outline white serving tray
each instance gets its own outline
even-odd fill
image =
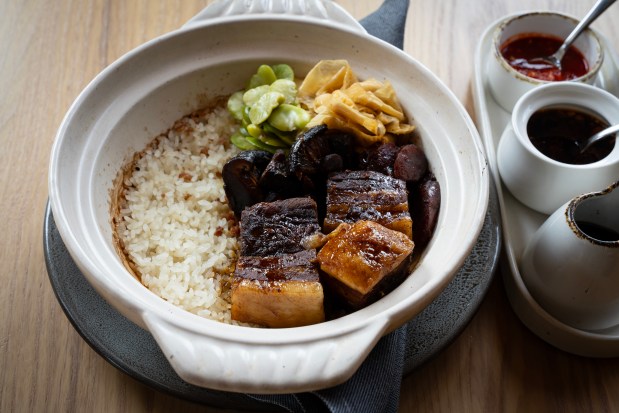
[[[477,124],[487,153],[488,163],[497,187],[503,230],[504,255],[501,261],[501,265],[506,292],[513,309],[524,324],[538,336],[555,347],[574,354],[592,357],[619,357],[619,325],[602,331],[584,331],[567,326],[550,315],[533,299],[522,280],[518,264],[527,242],[547,217],[526,207],[514,198],[502,184],[497,167],[496,150],[500,138],[506,126],[510,121],[511,114],[503,109],[494,101],[487,84],[487,64],[492,55],[491,45],[493,32],[503,18],[488,26],[483,34],[477,47],[474,64],[473,94]],[[619,57],[604,37],[598,33],[605,47],[605,59],[597,86],[601,87],[619,97]]]

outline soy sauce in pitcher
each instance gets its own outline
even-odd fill
[[[576,221],[576,224],[581,231],[588,236],[595,239],[599,241],[608,242],[619,241],[619,232],[607,227],[594,223],[586,221]]]

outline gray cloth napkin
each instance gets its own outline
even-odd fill
[[[314,392],[280,395],[246,395],[256,400],[276,406],[291,412],[332,412],[336,413],[385,412],[398,412],[401,382],[403,373],[407,335],[406,324],[381,339],[355,374],[346,382],[340,385]],[[409,0],[385,0],[378,10],[361,20],[362,26],[372,35],[402,49],[404,32]]]

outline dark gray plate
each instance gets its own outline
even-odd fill
[[[75,328],[88,344],[111,364],[132,377],[156,389],[190,401],[231,409],[272,410],[274,406],[261,403],[243,394],[211,390],[194,386],[183,381],[173,370],[151,335],[124,317],[108,304],[90,285],[75,264],[60,237],[48,203],[45,213],[44,228],[44,250],[49,278],[60,305]],[[486,293],[497,265],[500,248],[500,219],[493,186],[489,208],[477,244],[452,282],[426,309],[407,324],[408,343],[405,359],[405,375],[437,354],[456,338],[473,316]]]

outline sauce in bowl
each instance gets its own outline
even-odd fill
[[[581,154],[580,150],[589,137],[609,126],[608,122],[599,116],[580,108],[562,106],[560,107],[548,107],[537,111],[530,118],[527,124],[527,133],[532,144],[544,155],[559,162],[571,164],[587,164],[599,161],[610,154],[615,144],[615,138],[608,138],[593,145]]]
[[[584,75],[589,71],[589,64],[584,56],[577,48],[570,46],[563,57],[561,70],[550,64],[537,61],[534,59],[551,55],[558,50],[563,41],[561,38],[543,34],[535,33],[527,33],[514,36],[508,39],[501,45],[500,50],[501,54],[511,67],[526,76],[540,80],[549,81],[561,81],[575,79]]]

